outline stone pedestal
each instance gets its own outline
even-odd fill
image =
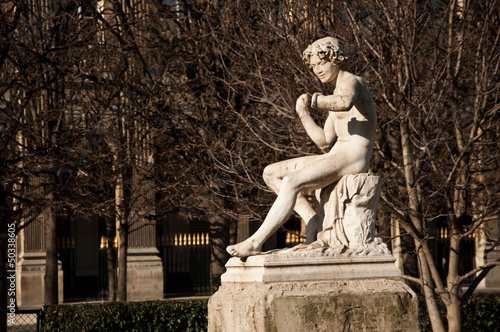
[[[315,258],[301,253],[291,258],[291,254],[281,255],[262,255],[249,257],[246,261],[236,258],[230,259],[226,266],[228,271],[222,276],[222,286],[209,300],[209,331],[287,331],[419,331],[417,297],[400,279],[400,271],[394,266],[394,258],[389,255],[382,256],[346,257],[327,257],[319,255]]]
[[[17,294],[16,298],[18,306],[23,309],[32,308],[38,308],[44,305],[45,287],[45,280],[44,282],[45,272],[46,256],[45,252],[28,252],[21,255],[18,263],[16,276],[17,290]],[[61,262],[58,262],[58,302],[63,304],[63,292],[64,286],[62,266]]]
[[[163,299],[163,272],[162,261],[158,255],[159,253],[156,248],[134,248],[128,250],[127,261],[127,299],[139,301],[150,300]]]

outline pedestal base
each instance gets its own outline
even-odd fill
[[[158,255],[158,250],[155,248],[134,248],[128,250],[127,263],[127,299],[138,301],[163,299],[163,271],[162,262]]]
[[[401,280],[394,266],[392,256],[376,257],[328,258],[319,259],[319,264],[313,260],[298,262],[291,259],[287,265],[286,260],[267,257],[263,256],[249,257],[245,263],[238,259],[231,259],[226,266],[228,271],[222,277],[222,286],[209,300],[209,331],[252,331],[415,331],[419,330],[417,297]],[[352,277],[348,276],[352,270]]]
[[[227,282],[272,282],[295,281],[306,281],[352,279],[383,278],[400,278],[401,274],[400,270],[394,265],[395,259],[391,256],[381,256],[341,257],[332,257],[316,256],[310,255],[306,257],[301,257],[269,254],[271,255],[266,255],[250,256],[245,262],[238,258],[231,258],[226,265],[226,272],[221,277],[222,283]]]
[[[45,272],[46,256],[45,252],[29,252],[21,255],[17,268],[16,278],[17,288],[17,305],[22,309],[39,308],[44,305],[45,287],[45,280],[44,282]],[[58,262],[58,302],[63,304],[64,297],[63,299],[64,282],[61,262]]]

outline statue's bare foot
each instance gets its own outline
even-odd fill
[[[261,253],[260,246],[258,247],[254,246],[254,244],[252,240],[248,239],[244,241],[234,245],[230,246],[227,247],[227,252],[233,256],[238,257],[245,257],[262,254]]]

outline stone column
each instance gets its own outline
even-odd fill
[[[164,288],[163,268],[158,249],[156,247],[156,231],[154,223],[144,220],[140,220],[133,223],[129,235],[129,247],[127,253],[127,300],[147,300],[162,299]]]
[[[496,261],[500,259],[500,246],[498,242],[500,238],[500,219],[489,219],[476,231],[476,266],[480,266],[487,263]],[[478,286],[478,289],[485,289],[498,291],[500,288],[500,267],[498,266],[490,271]]]
[[[45,285],[44,281],[46,257],[45,246],[44,217],[42,213],[38,218],[29,224],[18,233],[16,241],[18,258],[16,270],[17,304],[20,307],[25,308],[40,307],[44,305],[44,299]],[[59,303],[63,303],[63,274],[61,261],[58,265],[58,299]]]
[[[142,136],[141,142],[137,147],[136,164],[132,176],[131,209],[129,217],[129,226],[127,260],[127,300],[149,300],[162,299],[164,292],[164,275],[162,262],[157,248],[156,229],[156,221],[151,219],[156,214],[154,182],[150,179],[154,172],[154,156],[151,144],[153,140],[148,128],[139,122],[134,129],[133,135]]]
[[[260,222],[251,222],[248,217],[243,215],[239,218],[238,222],[236,238],[236,243],[242,242],[248,238],[259,228],[262,223]],[[266,240],[262,247],[262,251],[266,251],[274,249],[277,247],[277,238],[276,233],[272,235]]]

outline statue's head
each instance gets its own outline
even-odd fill
[[[303,59],[306,64],[310,65],[310,59],[312,55],[317,55],[321,59],[325,59],[330,61],[335,64],[339,65],[343,62],[347,60],[347,56],[345,54],[342,46],[339,41],[335,38],[331,37],[326,37],[317,40],[308,46],[303,53]]]

